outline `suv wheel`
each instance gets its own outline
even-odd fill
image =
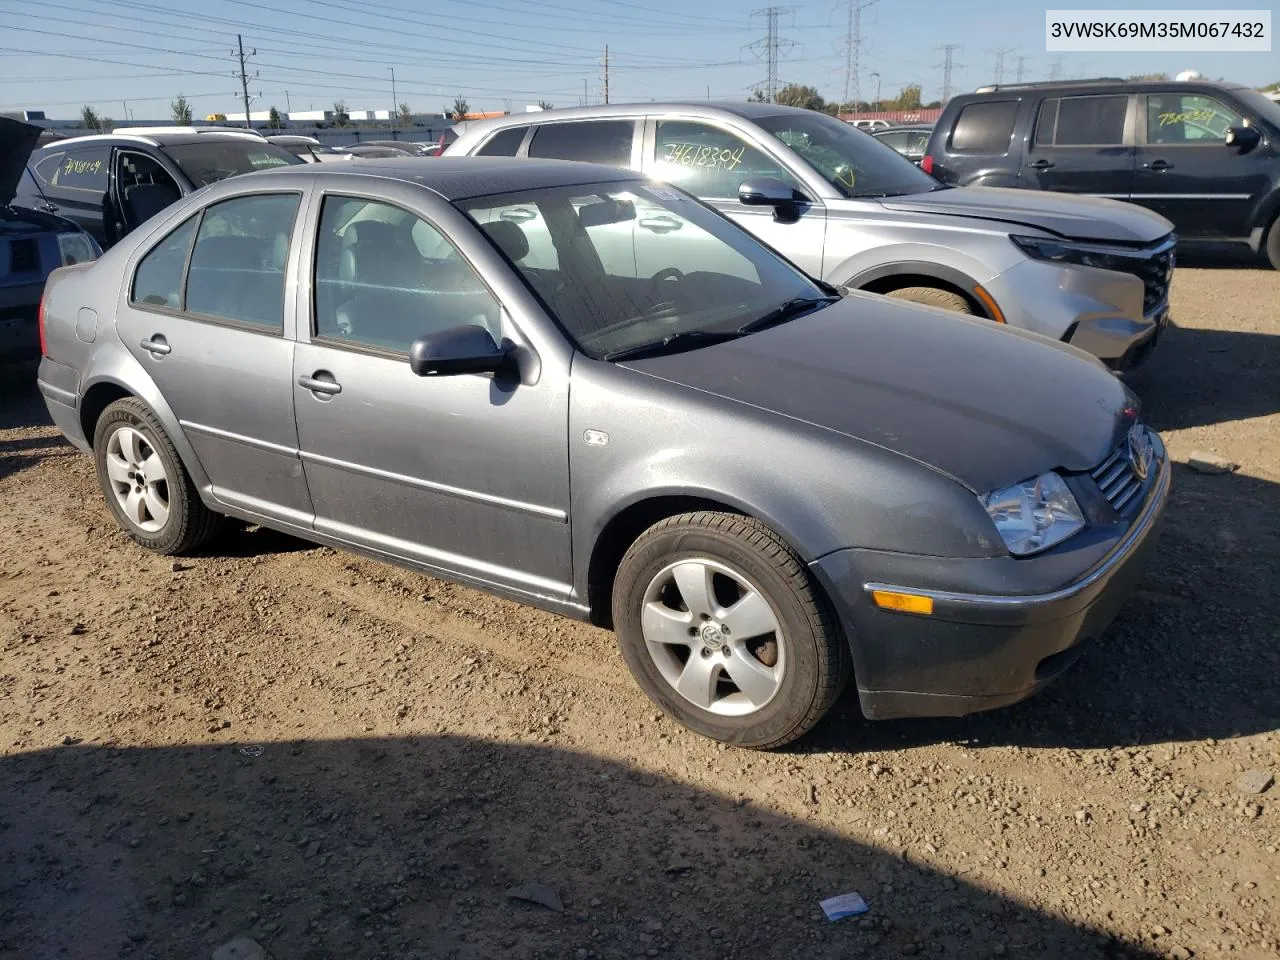
[[[612,601],[620,648],[631,671],[646,694],[682,725],[712,739],[755,748],[777,747],[797,738],[812,728],[836,700],[850,674],[850,653],[833,615],[796,554],[766,526],[748,517],[701,511],[674,517],[656,524],[639,537],[624,556],[616,576]]]
[[[974,311],[970,303],[960,294],[939,288],[915,286],[899,289],[889,292],[888,297],[931,306],[952,312],[973,315]]]
[[[121,527],[136,542],[150,551],[168,555],[190,551],[208,541],[218,528],[221,517],[204,506],[173,445],[156,417],[140,400],[127,397],[106,407],[94,430],[94,449],[98,479],[109,507]]]
[[[1274,269],[1280,270],[1280,215],[1272,223],[1268,231],[1264,247],[1267,259]]]

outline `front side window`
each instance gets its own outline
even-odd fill
[[[1151,144],[1202,144],[1211,145],[1224,143],[1229,128],[1242,125],[1243,120],[1240,114],[1213,98],[1206,96],[1168,93],[1148,95],[1147,100],[1147,142]]]
[[[277,333],[282,332],[285,272],[293,227],[300,201],[298,194],[267,194],[233,198],[210,206],[204,212],[190,260],[186,289],[185,311]]]
[[[302,164],[303,160],[277,145],[247,138],[232,140],[211,140],[204,142],[168,145],[163,149],[197,188],[237,175],[280,166]]]
[[[630,165],[634,124],[633,120],[601,120],[542,124],[536,127],[526,155],[532,158],[545,158],[597,163],[625,167]]]
[[[1118,146],[1124,144],[1124,129],[1129,97],[1122,95],[1061,98],[1057,108],[1052,139],[1041,139],[1048,136],[1047,131],[1037,131],[1036,144],[1052,144],[1056,146]],[[1045,125],[1049,118],[1042,107],[1041,124]]]
[[[1004,155],[1009,151],[1020,102],[1015,100],[997,101],[982,100],[970,103],[964,106],[957,117],[951,135],[951,151],[955,153],[967,153],[989,155]]]
[[[477,155],[486,156],[501,156],[514,157],[523,141],[528,129],[527,125],[502,130],[494,135],[477,150]]]
[[[540,297],[573,343],[592,358],[608,360],[635,349],[673,349],[741,335],[740,328],[800,301],[827,302],[824,290],[745,232],[677,190],[662,186],[629,183],[544,189],[467,201],[462,207]],[[535,243],[546,243],[556,255],[553,261],[532,260]],[[513,211],[536,212],[536,217],[511,217]]]
[[[655,175],[659,179],[672,183],[701,198],[736,199],[740,185],[751,178],[770,177],[778,179],[797,189],[801,185],[781,163],[747,143],[738,135],[706,123],[686,121],[659,121],[657,125]]]
[[[324,199],[316,247],[314,297],[314,335],[320,339],[404,354],[417,338],[458,325],[471,324],[484,326],[499,341],[502,335],[499,305],[472,267],[436,227],[402,207],[357,197],[329,196]]]
[[[134,277],[130,298],[134,303],[165,307],[174,310],[182,310],[183,279],[188,255],[199,218],[195,216],[186,221],[157,243],[140,261]]]

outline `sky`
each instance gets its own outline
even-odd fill
[[[234,50],[240,33],[248,60],[252,110],[323,109],[342,99],[350,109],[388,109],[395,100],[423,113],[447,109],[460,94],[473,110],[517,110],[543,99],[559,107],[602,102],[604,47],[609,49],[609,97],[612,102],[699,98],[743,99],[767,76],[764,52],[767,22],[753,0],[704,0],[698,5],[669,0],[215,0],[60,0],[55,4],[0,0],[0,110],[41,109],[52,119],[75,118],[85,104],[114,119],[167,120],[170,100],[181,92],[197,116],[242,109]],[[1003,79],[1046,80],[1058,65],[1061,77],[1116,76],[1195,69],[1206,75],[1259,86],[1280,80],[1280,45],[1271,53],[1050,54],[1044,51],[1044,6],[1009,0],[827,0],[788,6],[778,18],[779,80],[815,86],[826,99],[843,100],[847,84],[865,99],[894,95],[905,84],[920,83],[926,102],[943,96],[943,44],[954,44],[951,90],[960,92],[997,79],[998,48],[1003,49]],[[1205,9],[1213,4],[1171,0],[1094,3],[1082,8]],[[849,1],[862,7],[857,75],[848,71]]]

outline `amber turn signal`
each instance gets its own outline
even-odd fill
[[[932,597],[898,592],[879,590],[872,590],[872,596],[876,605],[884,609],[923,615],[932,615],[934,603]]]

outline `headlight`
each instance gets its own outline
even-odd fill
[[[1147,258],[1149,251],[1122,247],[1016,235],[1010,235],[1011,241],[1031,257],[1054,262],[1069,263],[1129,273],[1134,272],[1135,264]]]
[[[1073,495],[1062,478],[1055,473],[1049,473],[979,497],[1011,554],[1025,556],[1045,550],[1065,540],[1085,527],[1085,519]]]
[[[99,251],[96,244],[88,234],[81,232],[58,233],[57,237],[63,266],[93,261],[99,256]]]

